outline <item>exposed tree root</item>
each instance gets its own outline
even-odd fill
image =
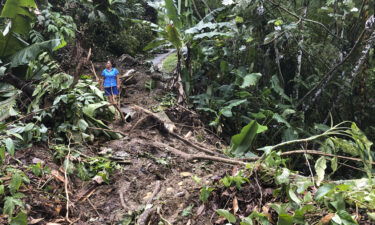
[[[263,157],[255,157],[243,159],[232,159],[215,156],[208,155],[202,154],[198,154],[194,155],[183,152],[175,148],[163,143],[155,141],[151,141],[152,145],[157,148],[160,149],[166,150],[171,153],[175,155],[177,155],[188,161],[199,160],[206,160],[220,162],[233,165],[246,165],[246,162],[250,162],[259,160]],[[281,156],[285,156],[295,154],[306,154],[326,156],[331,157],[335,157],[339,158],[353,161],[362,162],[363,160],[362,159],[350,157],[331,154],[322,152],[315,150],[295,150],[293,151],[292,151],[281,153]],[[371,164],[375,165],[375,162],[371,162]]]
[[[198,145],[187,140],[174,132],[174,128],[170,128],[176,126],[173,124],[169,124],[170,122],[165,121],[156,114],[142,107],[135,105],[131,106],[138,110],[142,111],[148,115],[152,117],[156,120],[161,124],[162,124],[165,131],[170,135],[181,141],[190,146],[202,152],[204,152],[208,154],[213,155],[221,156],[221,154],[205,148],[198,146]]]
[[[120,200],[121,205],[125,211],[129,209],[128,208],[125,203],[124,197],[124,193],[126,192],[129,187],[130,184],[129,184],[125,187],[120,188],[119,192],[118,190],[119,194]]]
[[[170,135],[181,141],[190,146],[200,151],[207,153],[211,155],[215,155],[219,156],[222,155],[218,153],[208,149],[206,149],[195,144],[189,141],[175,133],[170,133]]]
[[[149,207],[151,208],[146,209],[140,216],[138,220],[137,225],[145,225],[149,224],[149,221],[152,214],[156,211],[154,207]],[[153,192],[151,196],[148,200],[146,204],[146,206],[151,205],[154,199],[160,191],[161,189],[161,182],[159,181],[157,181]]]
[[[134,126],[133,124],[133,126],[129,132],[130,133],[140,124],[144,121],[148,119],[150,116],[149,115],[145,117],[143,117],[143,118],[138,120]]]
[[[225,163],[233,165],[246,165],[246,162],[239,160],[237,160],[215,156],[206,155],[201,153],[199,154],[194,154],[196,155],[186,153],[179,150],[166,144],[152,140],[151,142],[150,140],[151,145],[159,149],[162,149],[167,151],[175,155],[179,156],[188,161],[199,160],[207,160]]]

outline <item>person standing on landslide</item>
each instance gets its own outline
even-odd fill
[[[102,91],[104,86],[105,95],[109,97],[108,98],[110,103],[115,105],[116,103],[116,97],[119,93],[120,86],[121,82],[120,80],[119,71],[115,68],[112,67],[112,63],[113,62],[109,61],[106,63],[106,67],[101,74],[103,78],[101,81],[101,90],[102,88]]]

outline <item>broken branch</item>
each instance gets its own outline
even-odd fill
[[[149,224],[150,217],[151,215],[155,210],[153,207],[149,207],[151,208],[146,209],[140,216],[138,220],[138,225],[144,225]],[[157,181],[153,192],[152,195],[148,201],[147,200],[146,206],[151,204],[152,203],[154,199],[160,191],[161,187],[161,185],[160,181]]]

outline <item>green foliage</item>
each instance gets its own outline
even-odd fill
[[[6,138],[4,141],[4,143],[9,154],[12,154],[10,155],[14,156],[15,148],[13,140],[10,138]]]
[[[4,214],[9,215],[13,215],[14,211],[17,205],[18,206],[22,208],[24,207],[24,204],[20,198],[22,197],[20,196],[18,195],[16,196],[8,196],[4,198],[4,205],[3,210]]]
[[[61,73],[53,76],[44,75],[45,79],[37,86],[34,93],[35,99],[29,107],[29,111],[38,110],[42,99],[47,98],[54,97],[51,109],[40,114],[40,120],[45,121],[54,120],[55,138],[60,141],[66,138],[71,138],[76,141],[80,142],[85,141],[93,141],[94,137],[103,134],[108,138],[119,138],[118,134],[105,130],[109,130],[108,126],[100,119],[104,119],[108,121],[112,120],[116,111],[113,106],[108,107],[108,102],[104,101],[103,93],[97,88],[97,84],[90,80],[81,81],[76,85],[74,89],[70,89],[73,79],[72,77],[66,74]],[[103,128],[103,131],[88,128]]]
[[[234,223],[236,222],[236,218],[233,214],[228,211],[224,209],[220,209],[216,210],[216,213],[221,216],[228,220],[230,223]]]
[[[10,19],[6,25],[5,32],[0,35],[0,58],[3,59],[3,57],[8,57],[20,50],[24,47],[24,42],[20,39],[16,37],[17,34],[25,37],[31,29],[31,23],[35,17],[33,13],[29,11],[29,8],[34,9],[37,7],[34,0],[21,0],[23,1],[15,0],[6,1],[3,9],[2,9],[0,17]]]
[[[168,56],[168,57],[164,59],[162,66],[162,71],[167,73],[171,73],[176,69],[177,63],[177,54],[174,53]]]
[[[184,209],[181,214],[183,217],[186,217],[191,215],[193,207],[194,207],[194,205],[190,205]]]
[[[318,187],[322,181],[323,181],[326,168],[327,168],[326,161],[325,157],[323,156],[321,157],[316,161],[315,168],[317,175],[317,182],[316,180]]]
[[[26,213],[21,212],[17,214],[17,216],[12,218],[10,224],[11,225],[27,225],[28,222]]]
[[[151,79],[145,82],[145,88],[149,91],[151,92],[154,88],[155,90],[156,85],[156,81],[152,79]]]
[[[33,173],[35,176],[40,177],[44,176],[45,174],[49,174],[50,172],[50,168],[47,166],[45,166],[40,162],[37,163],[29,166],[29,168]]]
[[[33,44],[23,49],[16,53],[12,56],[11,65],[11,67],[18,67],[18,66],[27,64],[37,58],[40,53],[44,51],[48,51],[57,50],[65,45],[67,43],[62,43],[60,39],[55,39],[47,41],[46,41]]]
[[[257,134],[259,134],[267,130],[267,127],[259,124],[255,121],[251,121],[250,123],[243,128],[239,134],[233,136],[231,140],[231,152],[237,156],[240,156],[245,154],[252,151],[251,150],[252,146]]]
[[[65,41],[69,41],[75,38],[75,34],[77,27],[72,17],[68,15],[65,15],[59,12],[52,11],[52,5],[48,3],[48,4],[41,12],[37,17],[38,25],[41,28],[37,27],[39,29],[43,32],[43,36],[49,39],[60,39]],[[38,40],[33,42],[39,42]]]
[[[28,178],[25,173],[20,170],[13,168],[10,166],[6,166],[1,168],[2,169],[0,172],[3,173],[6,169],[7,175],[11,177],[10,182],[5,184],[0,185],[0,194],[3,205],[2,206],[2,210],[3,214],[8,216],[9,224],[23,224],[21,225],[27,224],[27,217],[24,211],[25,205],[22,199],[26,197],[25,195],[20,192],[21,187],[26,183],[30,182]],[[13,217],[16,213],[17,215]]]
[[[66,16],[72,17],[79,31],[86,34],[79,38],[84,38],[84,43],[91,43],[92,50],[96,53],[92,56],[97,60],[108,60],[108,55],[117,56],[124,54],[136,55],[141,52],[145,45],[152,40],[155,35],[149,28],[141,24],[133,23],[130,19],[138,19],[153,20],[157,13],[150,8],[144,0],[110,0],[98,1],[70,0],[64,2],[58,7],[54,6],[54,10],[58,8],[57,12],[60,19]],[[54,18],[52,11],[48,10],[49,17]],[[64,26],[56,25],[60,32]],[[108,35],[102,35],[103,30],[106,30]],[[71,9],[71,4],[78,6]],[[70,11],[65,11],[65,8],[70,8]],[[45,23],[47,19],[41,22]]]
[[[31,30],[35,17],[34,13],[36,8],[36,3],[32,0],[24,0],[20,1],[14,0],[8,0],[5,4],[0,17],[8,19],[1,21],[5,23],[6,30],[0,35],[0,58],[2,66],[2,75],[4,75],[5,71],[9,72],[10,69],[14,69],[18,72],[14,74],[22,79],[30,79],[33,75],[29,74],[34,71],[30,69],[26,71],[20,68],[23,66],[33,62],[43,52],[51,52],[59,49],[67,43],[61,39],[53,39],[45,41],[42,35],[38,35],[38,31]],[[34,43],[30,45],[27,41],[29,37],[29,34]]]
[[[167,11],[167,15],[170,20],[173,21],[174,26],[178,27],[176,28],[180,28],[182,27],[182,23],[179,17],[178,9],[177,8],[173,0],[165,0],[165,7]]]
[[[75,157],[81,157],[84,159],[78,160],[66,160],[66,155],[67,157],[69,151],[69,147],[65,145],[61,144],[59,145],[55,145],[50,147],[54,150],[54,158],[64,164],[64,166],[69,174],[75,174],[82,180],[86,181],[96,176],[100,176],[104,182],[109,183],[109,178],[113,171],[118,167],[116,163],[107,158],[103,157],[89,157],[81,155],[80,151],[73,149]]]
[[[250,182],[248,178],[245,177],[242,171],[239,171],[237,175],[233,176],[228,176],[228,175],[221,179],[220,182],[226,187],[236,186],[237,189],[241,189],[242,185],[243,185]]]
[[[199,198],[203,203],[207,202],[210,195],[213,190],[215,190],[214,188],[210,187],[202,187],[200,191],[200,195]]]
[[[17,96],[17,94],[14,94],[14,95],[10,97],[5,100],[0,102],[0,121],[3,121],[7,119],[12,116],[16,116],[17,114],[16,108],[15,108]]]

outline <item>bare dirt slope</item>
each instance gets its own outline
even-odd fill
[[[65,179],[61,163],[56,162],[53,155],[57,153],[45,146],[36,146],[17,153],[18,159],[26,165],[32,164],[34,159],[40,160],[51,168],[52,173],[43,178],[38,178],[29,173],[32,182],[22,191],[27,194],[27,205],[30,224],[91,224],[95,225],[108,224],[213,224],[214,211],[206,209],[199,199],[199,191],[202,186],[217,180],[233,167],[225,163],[211,162],[207,160],[199,160],[199,156],[220,156],[218,149],[222,144],[220,139],[205,129],[196,113],[183,107],[171,104],[168,108],[161,106],[160,100],[167,95],[160,87],[150,91],[145,88],[145,83],[151,79],[142,66],[138,67],[130,84],[125,85],[121,99],[121,109],[132,113],[132,117],[127,122],[123,122],[119,119],[111,125],[112,129],[117,131],[123,135],[122,139],[87,146],[76,150],[81,152],[85,157],[96,156],[102,156],[110,159],[117,163],[116,169],[111,175],[108,183],[95,180],[83,181],[71,175]],[[77,156],[72,153],[71,160],[80,161],[82,156]],[[47,193],[41,189],[47,184],[50,189]],[[69,203],[67,209],[66,192],[69,193]]]

